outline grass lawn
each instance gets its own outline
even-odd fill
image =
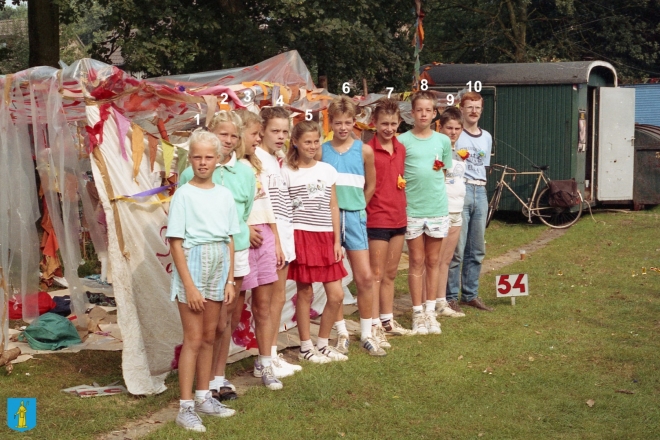
[[[660,375],[658,364],[660,317],[660,274],[649,269],[660,266],[660,242],[657,238],[660,209],[638,213],[597,213],[595,223],[587,216],[527,261],[518,261],[498,273],[529,273],[530,297],[519,298],[514,308],[507,299],[495,299],[494,273],[481,278],[481,296],[497,309],[492,313],[469,311],[465,319],[442,320],[442,336],[391,338],[392,348],[386,358],[375,359],[362,354],[354,344],[349,362],[309,366],[296,376],[284,379],[285,388],[277,393],[254,387],[233,406],[239,414],[227,420],[206,419],[207,434],[184,433],[172,422],[150,435],[148,439],[231,438],[357,438],[361,439],[444,438],[493,438],[648,439],[660,437]],[[29,438],[89,438],[95,433],[107,432],[176,398],[176,390],[171,389],[163,395],[141,399],[125,396],[81,400],[59,393],[60,388],[93,381],[105,383],[120,379],[119,357],[116,353],[86,352],[75,355],[52,355],[17,365],[11,377],[0,374],[0,397],[38,397],[39,421]],[[524,224],[512,226],[497,222],[488,229],[489,257],[535,239],[544,229]],[[0,438],[27,438],[2,426]],[[396,288],[407,292],[404,276]],[[647,268],[647,275],[641,275],[642,266]],[[176,387],[176,377],[169,384]]]

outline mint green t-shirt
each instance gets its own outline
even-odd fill
[[[241,251],[249,248],[250,244],[249,239],[249,229],[247,224],[247,220],[252,209],[256,184],[255,174],[250,167],[236,160],[235,153],[232,153],[232,158],[225,164],[216,167],[211,180],[216,184],[228,188],[234,199],[239,220],[240,232],[234,235],[234,243],[235,251]],[[179,180],[181,186],[191,180],[194,174],[191,166],[181,173]]]
[[[405,146],[406,152],[404,177],[406,184],[407,216],[415,218],[430,218],[448,215],[448,201],[446,193],[444,169],[449,169],[452,165],[452,153],[450,140],[446,135],[435,132],[428,138],[422,139],[413,135],[411,130],[396,138]],[[444,167],[438,170],[434,170],[434,163],[436,159],[444,163]]]
[[[184,184],[177,189],[171,201],[168,216],[168,225],[166,234],[167,238],[184,238],[183,247],[188,249],[198,245],[219,242],[229,243],[229,237],[236,234],[240,231],[236,207],[233,197],[228,189],[218,185],[208,189],[204,189],[188,184]]]

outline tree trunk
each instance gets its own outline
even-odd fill
[[[59,8],[54,0],[31,0],[27,2],[28,4],[28,23],[29,45],[29,67],[40,66],[44,66],[59,67]]]

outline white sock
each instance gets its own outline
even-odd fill
[[[277,349],[278,347],[276,345],[271,347],[271,357],[275,358],[276,357],[278,356]]]
[[[184,408],[193,407],[194,405],[194,400],[180,400],[180,408]]]
[[[301,341],[301,346],[300,350],[303,352],[306,352],[311,350],[314,348],[313,344],[311,340],[303,340],[305,341]]]
[[[317,337],[317,347],[319,350],[329,345],[329,341],[328,338],[323,338],[319,337],[318,339]]]
[[[347,331],[345,320],[341,320],[334,323],[335,328],[338,334],[347,335],[348,335],[348,329]]]
[[[215,376],[213,380],[210,381],[209,388],[213,390],[218,390],[221,388],[224,383],[225,377],[223,376]]]
[[[363,341],[372,336],[372,328],[371,330],[372,323],[372,319],[368,318],[364,319],[360,318],[361,338],[362,342]]]
[[[423,306],[421,305],[417,306],[414,306],[412,307],[413,313],[422,313],[424,310]]]
[[[389,314],[380,314],[380,318],[381,324],[384,324],[388,322],[389,321],[393,320],[393,314],[391,313]]]
[[[202,403],[205,399],[206,401],[206,395],[211,391],[207,390],[196,390],[195,393],[195,401],[199,403]]]
[[[381,323],[379,318],[372,318],[372,325],[380,325]]]
[[[272,365],[272,357],[270,356],[265,356],[259,355],[258,358],[259,362],[263,367],[267,367]]]
[[[435,312],[436,301],[434,300],[427,300],[425,304],[427,313]]]

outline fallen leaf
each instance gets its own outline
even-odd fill
[[[487,367],[483,372],[483,373],[487,373],[492,374],[493,370],[491,367]]]
[[[535,331],[536,334],[539,335],[542,333],[539,331]]]
[[[483,437],[484,433],[478,433],[478,437]]]
[[[343,432],[339,432],[338,434],[340,435],[338,436],[345,437],[345,433]]]
[[[463,355],[460,355],[458,358],[458,360],[462,360],[463,359]]]
[[[595,403],[596,402],[592,399],[589,399],[586,403],[589,407],[593,407]]]
[[[396,399],[400,398],[398,397],[400,396],[396,396],[396,395],[391,398]]]
[[[534,357],[530,356],[529,359],[530,362],[533,362],[535,360]]]
[[[629,394],[634,394],[634,391],[624,389],[621,389],[614,391],[618,393]]]

